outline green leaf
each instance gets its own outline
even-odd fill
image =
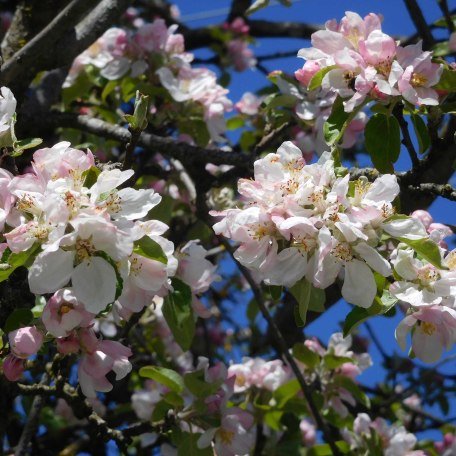
[[[176,341],[185,352],[190,348],[194,336],[195,328],[195,323],[192,306],[192,295],[190,287],[177,278],[172,278],[172,284],[174,291],[165,297],[162,311],[163,315],[171,330]]]
[[[8,254],[8,257],[4,259],[6,251],[2,257],[2,263],[0,265],[0,282],[6,281],[14,271],[16,269],[27,264],[35,252],[37,252],[40,247],[39,243],[35,243],[28,251],[17,253],[12,253]]]
[[[448,92],[455,92],[456,90],[456,71],[448,68],[444,68],[439,82],[434,86],[433,87],[434,89],[447,91]]]
[[[244,126],[245,123],[243,118],[239,116],[235,116],[227,120],[226,124],[226,128],[229,130],[235,130]]]
[[[161,246],[155,241],[148,236],[146,235],[134,243],[135,245],[133,251],[136,254],[150,259],[158,261],[164,264],[168,264],[168,259]]]
[[[428,130],[426,125],[421,116],[416,114],[412,114],[412,120],[414,128],[415,133],[417,137],[419,144],[419,153],[422,154],[429,148],[431,142]]]
[[[324,312],[325,308],[324,303],[325,305],[326,299],[326,295],[324,290],[319,288],[314,287],[311,283],[311,293],[309,303],[308,310],[315,312]]]
[[[166,368],[158,366],[143,366],[139,371],[140,376],[154,380],[159,383],[167,387],[172,391],[177,393],[181,393],[184,389],[184,380],[178,373],[173,370]]]
[[[442,263],[441,254],[438,245],[429,238],[425,238],[414,240],[409,239],[405,238],[399,238],[400,241],[408,245],[415,250],[416,253],[423,259],[427,261],[436,267],[440,269],[447,269]]]
[[[295,358],[307,366],[313,368],[317,366],[320,362],[320,356],[316,353],[311,350],[305,345],[302,343],[298,343],[293,346],[292,353]]]
[[[335,101],[333,105],[332,110],[330,115],[324,124],[324,135],[326,143],[331,146],[339,141],[343,135],[343,127],[345,123],[348,119],[350,114],[345,112],[342,98],[338,96]]]
[[[21,155],[24,151],[24,150],[36,147],[42,143],[44,141],[40,138],[26,138],[28,139],[18,140],[20,141],[15,141],[13,145],[13,151],[10,155],[13,157],[17,157]]]
[[[346,317],[344,324],[343,331],[344,337],[352,333],[355,328],[372,316],[385,314],[390,311],[396,304],[398,300],[391,295],[388,290],[383,290],[382,297],[376,296],[372,305],[368,308],[354,307]]]
[[[393,165],[399,157],[401,145],[400,136],[400,129],[399,124],[395,117],[386,115],[379,113],[375,113],[369,120],[365,128],[365,142],[366,148],[370,155],[374,165],[380,172],[385,173],[394,171]]]
[[[311,91],[316,89],[321,86],[322,81],[325,75],[330,71],[335,68],[336,68],[336,65],[330,65],[332,66],[328,66],[321,69],[316,73],[313,76],[309,82],[308,86],[308,90]]]
[[[27,326],[32,322],[33,318],[33,313],[30,309],[26,308],[18,308],[13,311],[8,317],[5,323],[3,328],[5,333],[8,333],[17,329]]]
[[[289,94],[271,94],[264,102],[265,106],[266,106],[270,109],[281,107],[292,108],[297,104],[298,100],[296,96]]]
[[[333,355],[335,354],[327,353],[323,358],[324,364],[330,369],[335,369],[341,366],[342,364],[347,363],[351,363],[353,362],[352,358]]]
[[[319,444],[312,447],[307,454],[307,456],[332,456],[333,454],[329,444]],[[344,441],[336,441],[335,444],[339,450],[343,454],[349,454],[350,450],[349,445]]]
[[[204,448],[199,448],[197,444],[198,440],[201,436],[201,434],[195,433],[182,432],[178,438],[177,447],[177,456],[213,456],[213,451],[211,446]]]
[[[297,379],[295,377],[294,379],[282,385],[273,392],[273,396],[276,401],[277,405],[276,405],[279,409],[283,408],[286,403],[292,398],[296,396],[301,389],[300,385]]]
[[[206,382],[203,369],[198,371],[192,372],[184,375],[184,383],[188,390],[195,396],[200,398],[203,397],[207,397],[215,393],[220,387],[223,382],[219,381],[210,383]]]
[[[133,115],[126,115],[124,116],[129,123],[131,128],[135,130],[140,131],[144,130],[147,126],[148,122],[147,119],[148,113],[149,95],[144,95],[137,90],[136,91],[135,100],[134,111]]]
[[[82,178],[84,179],[84,183],[83,186],[87,188],[91,188],[97,181],[98,177],[101,172],[99,168],[92,166],[87,170],[82,173]]]
[[[440,57],[445,56],[451,53],[452,52],[449,46],[449,42],[447,41],[442,41],[444,42],[437,43],[433,48],[433,56],[436,57]]]
[[[296,300],[298,304],[298,311],[300,326],[305,326],[306,320],[307,312],[311,295],[312,285],[307,279],[303,278],[294,285],[289,290]]]

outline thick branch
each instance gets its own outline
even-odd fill
[[[422,193],[430,195],[440,196],[452,201],[456,201],[456,190],[449,184],[443,184],[445,185],[430,183],[423,183],[415,185],[409,185],[407,189],[413,193]]]
[[[423,39],[424,48],[429,49],[435,44],[435,40],[429,27],[419,5],[418,4],[417,0],[404,0],[406,6],[410,16],[419,34]]]
[[[217,165],[226,164],[248,168],[251,162],[250,157],[244,153],[226,152],[219,149],[209,149],[193,145],[183,142],[179,142],[170,137],[162,137],[152,134],[143,132],[139,138],[138,144],[149,149],[157,151],[186,163],[212,163]],[[74,128],[125,143],[130,141],[131,135],[127,129],[89,116],[78,115],[65,113],[59,113],[51,116],[50,120],[56,126],[62,126],[70,128]]]

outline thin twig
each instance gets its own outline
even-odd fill
[[[420,160],[419,160],[411,139],[410,134],[408,128],[408,124],[405,120],[403,114],[401,105],[398,105],[394,108],[393,113],[396,118],[397,119],[403,136],[402,143],[406,148],[409,154],[414,169],[418,168],[420,164]]]
[[[37,427],[38,427],[41,410],[45,402],[44,395],[39,394],[34,397],[29,413],[28,419],[23,430],[16,449],[15,456],[25,456],[28,452],[28,448],[30,443],[36,432]],[[47,374],[43,374],[40,384],[42,386],[47,386],[46,384],[49,378]]]

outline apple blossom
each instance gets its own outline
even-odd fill
[[[44,338],[42,333],[34,326],[20,328],[9,333],[8,336],[11,350],[14,355],[19,358],[25,359],[37,353],[42,346]]]

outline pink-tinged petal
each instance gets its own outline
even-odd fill
[[[327,54],[332,55],[338,51],[346,48],[351,49],[352,47],[351,43],[344,37],[340,33],[327,30],[320,30],[312,34],[311,39],[312,46],[322,51]]]
[[[25,369],[25,365],[23,359],[18,358],[12,354],[8,354],[3,361],[2,366],[4,376],[9,380],[13,382],[19,380],[22,376]]]
[[[377,289],[373,273],[371,269],[364,262],[354,259],[346,263],[344,283],[342,289],[342,295],[347,302],[365,308],[367,308],[371,306],[375,297]]]

